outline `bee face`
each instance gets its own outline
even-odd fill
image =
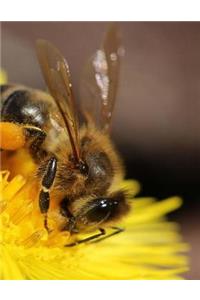
[[[126,200],[125,194],[122,190],[108,196],[103,197],[93,198],[90,200],[80,200],[81,205],[74,211],[73,210],[74,208],[72,207],[72,212],[74,217],[73,222],[69,222],[65,228],[66,229],[72,232],[81,232],[93,230],[103,225],[103,226],[113,222],[120,218],[121,216],[126,214],[129,210],[129,206]],[[62,202],[62,214],[64,207],[64,202]],[[66,204],[64,208],[68,208]],[[65,215],[68,213],[64,213]]]
[[[112,195],[105,197],[101,197],[93,199],[81,209],[77,217],[77,224],[90,226],[94,226],[107,223],[114,221],[120,217],[120,216],[125,214],[129,209],[129,207],[127,203],[126,204],[126,199],[125,194],[121,191],[119,191]]]

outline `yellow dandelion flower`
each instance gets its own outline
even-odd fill
[[[180,274],[188,270],[187,259],[185,255],[180,253],[187,250],[187,245],[181,242],[181,237],[178,232],[176,224],[166,221],[165,214],[181,206],[181,198],[173,197],[159,202],[151,198],[133,198],[132,203],[132,208],[130,213],[120,225],[126,230],[122,233],[96,243],[81,244],[70,248],[63,247],[70,239],[68,232],[54,232],[48,235],[43,226],[43,219],[40,215],[36,204],[35,193],[35,187],[22,176],[18,175],[9,180],[9,172],[3,171],[0,175],[1,198],[0,203],[0,224],[1,229],[0,244],[0,279],[7,279],[179,279]],[[138,183],[131,180],[123,183],[132,195],[138,191]]]

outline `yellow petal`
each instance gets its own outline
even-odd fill
[[[9,173],[4,171],[0,173],[0,182],[2,194],[0,203],[4,203],[4,209],[1,210],[0,217],[1,236],[0,243],[0,273],[1,279],[47,279],[51,280],[58,279],[181,279],[180,275],[188,270],[188,260],[185,254],[189,246],[183,242],[177,224],[167,221],[165,215],[181,206],[181,198],[173,197],[158,202],[153,198],[134,198],[130,200],[132,208],[129,215],[119,225],[126,229],[122,233],[106,239],[98,243],[84,244],[75,247],[67,248],[63,246],[69,243],[71,238],[68,232],[60,232],[56,230],[48,235],[43,225],[43,219],[39,211],[35,183],[18,175],[9,180]],[[122,186],[131,193],[136,194],[140,185],[134,181],[125,181]]]

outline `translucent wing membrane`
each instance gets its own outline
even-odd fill
[[[70,141],[72,148],[73,154],[76,161],[79,162],[80,158],[79,142],[78,131],[78,124],[77,117],[75,111],[75,106],[73,95],[69,69],[68,65],[65,59],[62,55],[57,48],[47,41],[43,40],[37,40],[37,52],[38,58],[43,74],[45,80],[48,87],[49,91],[54,99],[60,112],[65,124]]]
[[[81,83],[81,97],[83,110],[85,110],[90,113],[98,126],[106,131],[110,129],[111,120],[115,102],[118,83],[120,63],[120,58],[122,54],[123,50],[121,46],[119,34],[115,25],[112,25],[108,31],[106,35],[102,46],[88,62],[84,70],[83,77]]]

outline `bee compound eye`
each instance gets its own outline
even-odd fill
[[[114,213],[115,208],[118,204],[117,201],[112,201],[111,199],[107,198],[96,198],[98,199],[94,199],[91,203],[91,209],[88,210],[86,214],[86,216],[89,222],[94,223],[100,222],[105,220],[109,218],[110,215]]]

